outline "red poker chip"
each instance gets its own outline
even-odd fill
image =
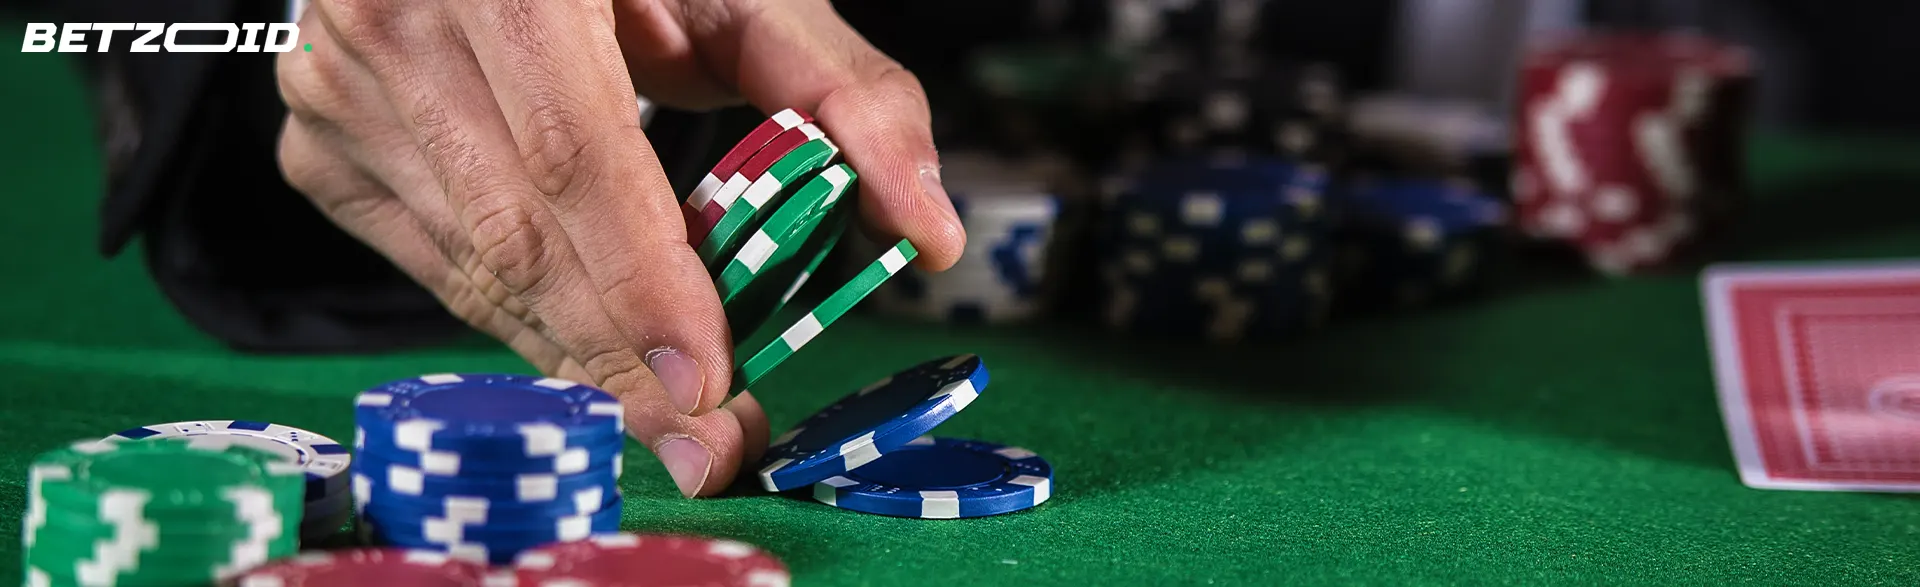
[[[754,156],[780,135],[801,125],[814,122],[814,117],[804,110],[789,108],[776,113],[761,123],[732,147],[691,192],[681,201],[683,218],[689,227],[693,227],[702,218],[701,211],[708,208],[712,199],[722,187],[724,183]],[[704,237],[704,231],[700,231],[700,236],[691,238],[690,245],[697,246]]]
[[[756,547],[739,541],[689,536],[620,533],[598,536],[584,540],[557,544],[521,553],[514,563],[518,587],[763,587],[787,587],[792,581],[784,563]]]
[[[387,548],[367,548],[332,551],[318,551],[276,561],[249,571],[227,583],[234,587],[313,587],[403,585],[411,587],[483,587],[489,569],[481,564],[452,558],[443,553],[427,551]]]

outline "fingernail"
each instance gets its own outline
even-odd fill
[[[702,394],[704,383],[704,375],[694,360],[679,350],[669,347],[662,347],[646,353],[646,363],[662,383],[671,401],[680,412],[690,414],[697,408]]]
[[[959,218],[949,195],[942,184],[938,167],[932,165],[922,166],[919,173],[921,186],[929,198],[940,205],[947,215],[951,222],[958,226],[960,222]]]
[[[675,437],[664,442],[656,449],[656,453],[684,496],[692,497],[698,494],[707,476],[710,467],[711,459],[708,449],[696,440],[689,437]]]

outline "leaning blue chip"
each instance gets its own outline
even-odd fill
[[[570,499],[579,491],[598,488],[609,494],[617,488],[622,466],[619,456],[608,465],[573,474],[529,473],[481,477],[450,477],[427,474],[419,469],[388,462],[363,454],[353,465],[353,492],[357,500],[363,502],[376,492],[388,493],[433,499],[449,496],[480,497],[496,502],[528,504]]]
[[[523,458],[556,456],[569,447],[603,443],[624,434],[621,405],[611,394],[587,385],[561,379],[505,374],[438,374],[386,383],[361,393],[356,400],[356,421],[368,442],[387,444],[415,452],[449,451],[480,458]]]
[[[565,474],[576,473],[602,466],[624,451],[627,439],[624,435],[601,440],[585,446],[566,445],[553,455],[532,457],[526,456],[507,457],[482,455],[468,455],[453,451],[417,451],[402,449],[392,443],[391,439],[367,435],[364,430],[356,430],[359,453],[375,459],[420,469],[429,474],[448,476],[493,475],[527,473],[548,473]]]
[[[966,354],[929,361],[890,376],[845,397],[804,420],[770,445],[759,474],[762,485],[770,491],[785,491],[802,488],[832,476],[858,468],[928,432],[969,405],[989,384],[988,372],[978,355]]]
[[[1046,501],[1051,495],[1052,468],[1043,458],[1025,449],[969,440],[922,437],[855,471],[824,480],[814,486],[814,499],[843,509],[890,516],[930,519],[950,519],[988,516],[1029,509]]]

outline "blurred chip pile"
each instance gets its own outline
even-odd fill
[[[1547,45],[1529,55],[1521,70],[1519,111],[1515,113],[1517,148],[1512,187],[1522,227],[1531,236],[1571,243],[1579,248],[1597,270],[1616,274],[1665,265],[1685,254],[1726,223],[1741,202],[1743,169],[1740,156],[1753,78],[1752,67],[1744,50],[1696,36],[1623,34],[1579,37]]]
[[[937,321],[1004,323],[1073,316],[1102,322],[1117,331],[1228,342],[1292,335],[1350,313],[1474,298],[1492,290],[1516,251],[1575,250],[1600,274],[1623,275],[1682,263],[1732,217],[1741,203],[1742,144],[1753,71],[1743,51],[1712,39],[1656,32],[1588,32],[1531,45],[1516,72],[1515,108],[1504,117],[1491,105],[1428,100],[1389,93],[1356,93],[1337,65],[1278,48],[1275,4],[1256,0],[1068,0],[1022,2],[988,0],[967,17],[995,22],[989,43],[962,44],[964,80],[929,80],[946,183],[969,233],[968,251],[951,272],[930,275],[910,268],[868,307],[890,315]]]

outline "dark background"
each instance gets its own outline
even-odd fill
[[[1920,69],[1912,59],[1920,53],[1920,3],[1891,0],[1596,0],[1572,3],[1591,26],[1650,26],[1695,29],[1748,45],[1758,52],[1764,82],[1758,121],[1765,127],[1811,127],[1864,132],[1912,131],[1920,128]],[[1008,9],[1030,6],[1043,0],[841,0],[835,3],[845,17],[875,44],[933,82],[957,76],[970,47],[1017,39],[1026,33],[1002,20]],[[1344,0],[1337,2],[1278,0],[1269,3],[1275,16],[1262,31],[1260,42],[1269,48],[1298,57],[1328,60],[1339,64],[1354,90],[1380,89],[1389,82],[1400,2],[1392,0]],[[153,10],[170,4],[193,5],[201,0],[0,0],[0,9],[22,16],[43,15],[50,20],[83,21],[100,6],[137,3]],[[1471,9],[1520,6],[1528,0],[1426,0]],[[280,0],[246,0],[279,6]],[[1083,22],[1082,30],[1098,25]]]

